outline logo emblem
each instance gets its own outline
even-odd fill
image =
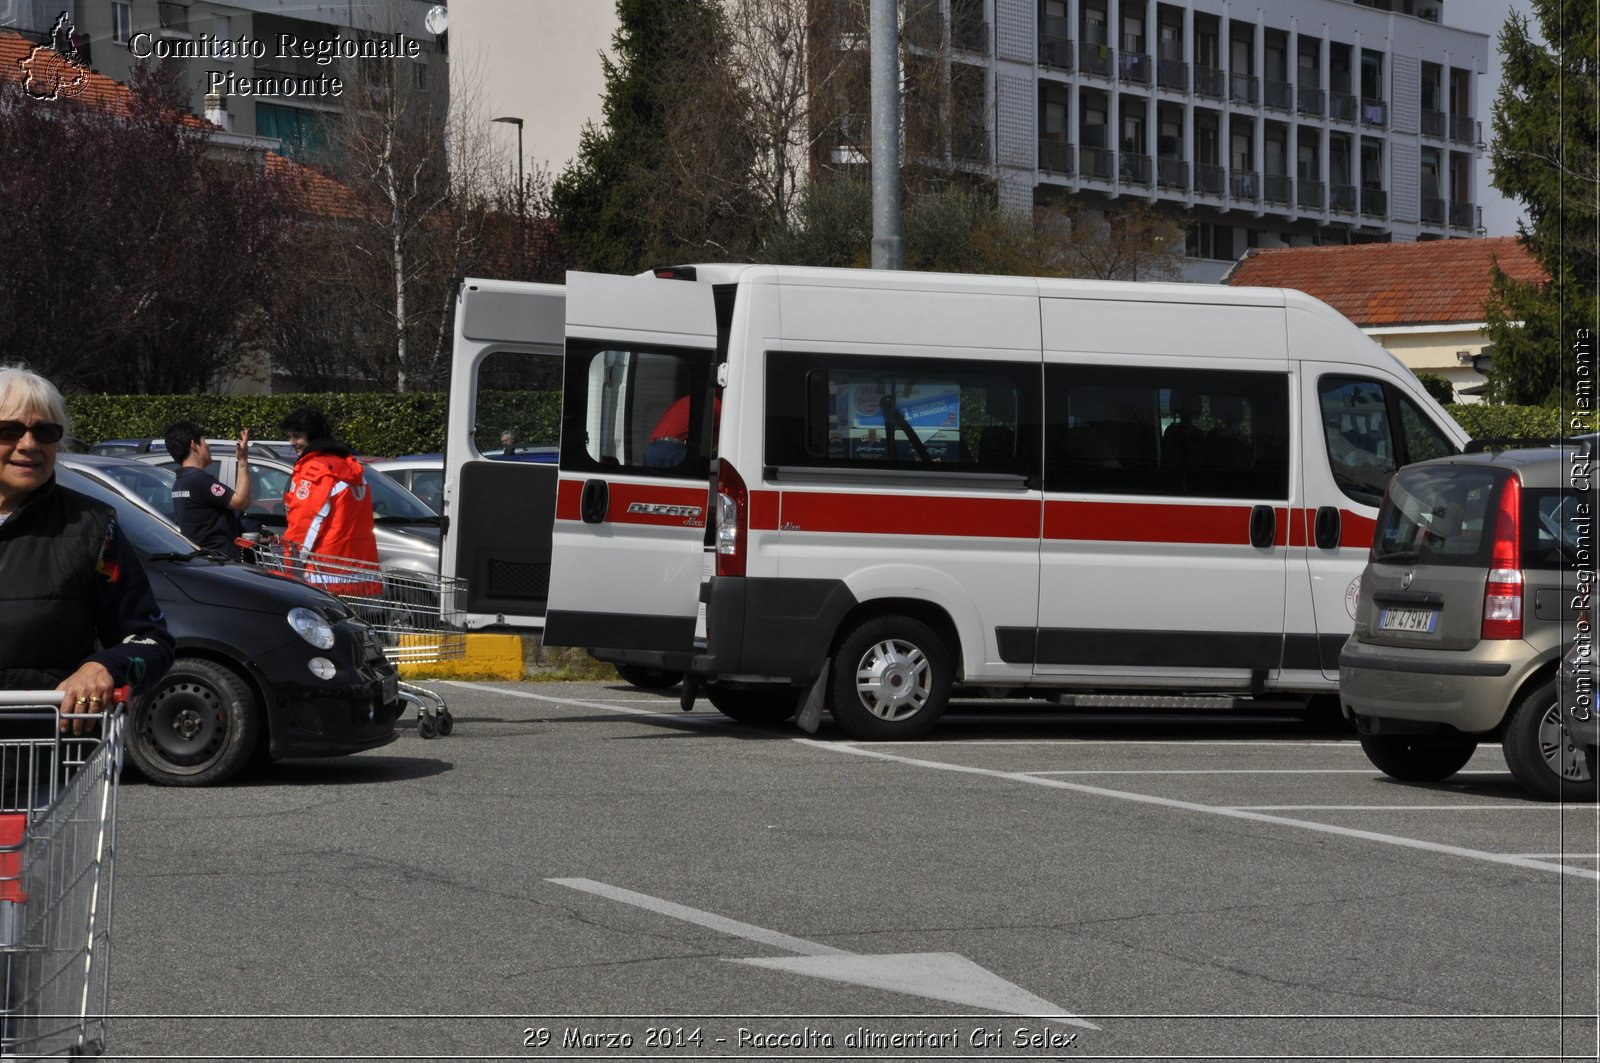
[[[1408,571],[1401,577],[1400,585],[1402,590],[1408,589],[1414,581],[1415,573],[1414,571]]]
[[[309,497],[309,482],[301,482],[297,487],[295,491],[296,498],[303,501]]]
[[[220,498],[227,494],[226,488],[220,483],[214,483],[210,489],[211,493],[216,497]]]
[[[78,94],[86,84],[89,67],[76,43],[74,26],[68,12],[64,11],[59,14],[51,28],[49,43],[35,46],[20,64],[24,72],[23,87],[29,96],[38,100],[56,100]]]
[[[699,506],[677,505],[654,503],[632,502],[628,507],[627,512],[631,514],[644,515],[699,518],[703,510]]]

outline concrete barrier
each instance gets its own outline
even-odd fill
[[[426,663],[402,663],[399,667],[400,675],[407,680],[435,678],[489,678],[507,680],[522,680],[525,671],[523,637],[517,635],[503,634],[470,633],[465,636],[465,652],[458,658]]]

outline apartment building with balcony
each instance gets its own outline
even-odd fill
[[[947,26],[942,42],[951,88],[945,111],[964,125],[951,161],[992,169],[1005,202],[1018,208],[1070,200],[1105,210],[1127,200],[1145,201],[1189,220],[1188,279],[1214,282],[1250,248],[1440,239],[1481,235],[1473,166],[1484,147],[1485,116],[1474,112],[1477,80],[1485,71],[1491,43],[1486,34],[1450,27],[1447,0],[1309,0],[1262,6],[1223,0],[910,0]]]
[[[427,29],[426,17],[436,0],[385,0],[380,4],[335,3],[319,0],[70,0],[0,0],[1,26],[43,42],[62,9],[71,12],[75,43],[94,71],[126,84],[141,56],[172,50],[192,90],[191,108],[243,142],[257,140],[292,157],[314,162],[327,145],[327,123],[344,110],[351,93],[314,90],[317,79],[343,75],[374,76],[389,62],[418,89],[447,94],[449,83],[445,39]],[[391,41],[396,33],[418,42],[415,58],[354,60],[342,69],[338,62],[319,63],[316,52],[326,42]],[[212,73],[223,74],[237,91],[207,92]],[[296,44],[287,49],[280,46],[287,37]]]

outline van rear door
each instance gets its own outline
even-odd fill
[[[554,445],[558,436],[564,290],[557,285],[466,279],[458,292],[446,435],[444,529],[440,574],[465,580],[464,608],[467,628],[504,627],[536,629],[543,624],[550,573],[550,535],[555,499]],[[516,437],[509,448],[501,440],[507,431]]]
[[[690,652],[694,646],[710,499],[711,465],[718,407],[715,392],[717,325],[712,285],[693,281],[570,273],[567,282],[565,373],[559,480],[553,536],[552,575],[544,644],[635,651]]]

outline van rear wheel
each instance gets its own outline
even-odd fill
[[[1362,734],[1358,736],[1362,748],[1371,763],[1385,774],[1398,780],[1410,782],[1435,782],[1455,774],[1470,760],[1478,745],[1477,737],[1450,731],[1427,734]]]
[[[837,724],[851,737],[868,740],[902,740],[923,736],[934,726],[947,707],[952,685],[952,663],[944,642],[930,626],[911,617],[887,616],[867,620],[844,638],[832,660],[832,681],[829,693],[829,708]]]
[[[1596,796],[1584,749],[1572,741],[1563,727],[1556,680],[1552,679],[1528,693],[1516,704],[1502,740],[1503,750],[1508,768],[1518,783],[1532,795],[1542,800],[1571,802],[1594,801]]]
[[[622,664],[615,664],[614,668],[620,678],[628,684],[642,689],[663,690],[678,686],[682,681],[682,673],[642,666]]]

